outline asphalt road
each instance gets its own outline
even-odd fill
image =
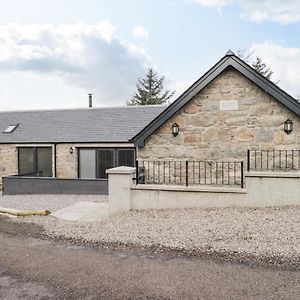
[[[42,229],[33,225],[23,225],[11,223],[8,219],[0,216],[0,299],[7,299],[141,299],[300,299],[300,272],[260,267],[252,267],[245,265],[212,261],[198,258],[187,258],[164,254],[151,254],[141,251],[127,249],[126,251],[101,249],[82,246],[73,246],[69,243],[38,239]]]

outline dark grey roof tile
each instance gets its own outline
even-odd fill
[[[18,111],[0,112],[0,143],[15,143],[30,142],[30,143],[51,142],[127,142],[163,111],[167,106],[125,106],[123,107],[91,108],[87,109],[44,110],[28,111]],[[2,133],[8,126],[16,124],[20,124],[13,132],[8,134]]]

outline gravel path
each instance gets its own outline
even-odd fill
[[[13,208],[24,210],[36,209],[37,210],[45,210],[54,211],[74,204],[79,201],[87,201],[94,202],[103,201],[107,201],[107,196],[91,195],[6,195],[4,196],[0,196],[0,207]]]
[[[196,253],[222,256],[232,258],[238,257],[241,261],[249,259],[264,260],[270,260],[270,263],[283,264],[287,262],[300,267],[300,206],[295,207],[274,207],[254,209],[244,208],[184,209],[134,211],[117,216],[101,222],[88,223],[80,222],[74,222],[58,220],[50,216],[44,217],[14,218],[15,222],[32,222],[43,226],[48,235],[54,237],[58,236],[75,239],[79,241],[98,243],[116,243],[134,245],[146,247],[164,247],[189,253],[196,254]],[[81,197],[66,197],[65,202],[72,203],[77,200],[82,201]],[[61,207],[62,203],[57,199],[49,205],[48,209],[57,205]],[[3,206],[3,200],[0,198],[0,206]],[[40,196],[43,201],[50,200]],[[35,202],[31,198],[31,206]],[[93,199],[88,197],[86,199]]]

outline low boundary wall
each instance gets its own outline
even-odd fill
[[[246,189],[226,187],[200,186],[191,186],[187,187],[183,186],[141,184],[135,185],[133,179],[135,175],[135,169],[127,167],[126,170],[120,167],[113,169],[107,170],[109,177],[109,198],[110,214],[118,213],[132,209],[136,210],[149,209],[176,208],[211,207],[258,207],[275,206],[300,205],[300,172],[250,172],[245,174],[246,185]]]
[[[2,188],[2,195],[13,195],[36,194],[59,194],[100,195],[108,195],[108,181],[99,179],[69,179],[59,178],[37,177],[7,176],[9,177],[3,177]]]

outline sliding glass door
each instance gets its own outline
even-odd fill
[[[120,166],[131,166],[131,167],[135,166],[135,150],[133,149],[117,149],[117,165]]]
[[[18,174],[23,176],[44,177],[52,177],[52,147],[18,147]]]
[[[107,169],[119,166],[135,166],[135,148],[98,148],[94,149],[80,148],[79,151],[79,157],[78,172],[79,178],[95,178],[106,179],[107,177],[106,171]]]
[[[96,154],[95,149],[86,149],[84,150],[80,150],[79,157],[79,178],[83,178],[90,179],[96,178]]]
[[[31,175],[32,176],[36,176],[36,162],[34,158],[34,148],[18,148],[18,174],[21,175],[27,176]]]
[[[114,149],[97,149],[97,178],[107,178],[106,169],[113,168],[115,165],[115,153]]]

